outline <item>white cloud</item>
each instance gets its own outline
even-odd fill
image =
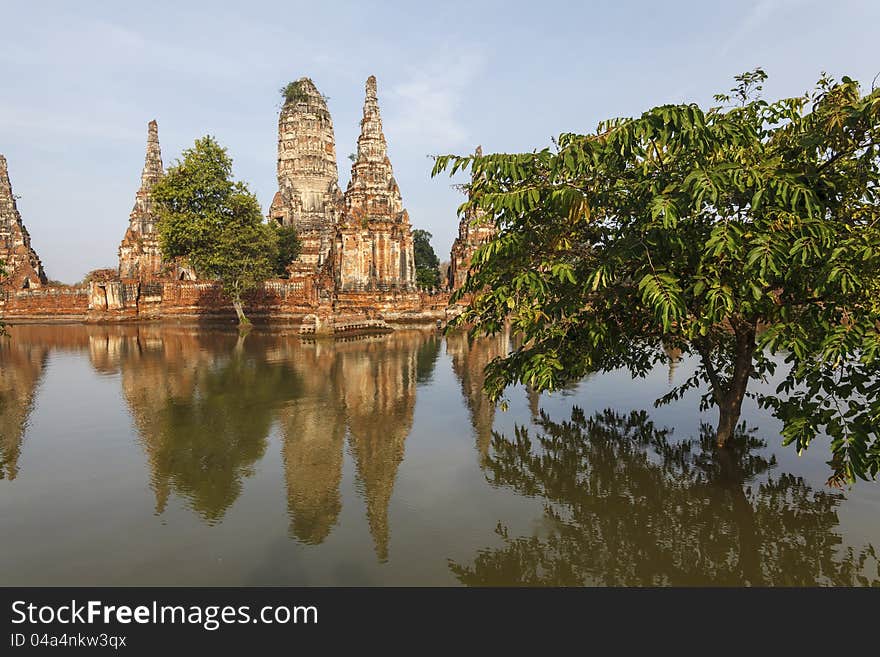
[[[445,151],[468,144],[469,132],[461,121],[460,111],[466,100],[469,87],[484,67],[485,58],[476,49],[460,53],[444,60],[443,65],[433,63],[410,71],[403,81],[392,86],[389,96],[389,108],[386,134],[394,134],[396,143],[406,143],[409,148],[433,152]]]
[[[719,50],[719,54],[726,55],[739,46],[752,33],[764,26],[775,14],[792,8],[805,2],[805,0],[759,0],[754,3],[741,22],[731,30],[728,37]]]

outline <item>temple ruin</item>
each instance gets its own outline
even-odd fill
[[[337,235],[337,283],[342,290],[415,290],[415,269],[412,233],[408,213],[403,207],[401,194],[392,171],[378,105],[376,79],[371,75],[366,82],[366,95],[356,158],[352,166],[350,182],[344,196],[345,203],[343,224]]]
[[[288,267],[288,277],[269,280],[245,297],[245,311],[257,321],[283,321],[297,326],[306,335],[390,329],[389,323],[435,322],[446,319],[447,295],[417,290],[412,229],[390,162],[378,102],[376,77],[367,78],[363,114],[350,181],[344,195],[339,189],[334,130],[326,101],[310,78],[301,78],[285,87],[285,101],[278,118],[277,190],[269,209],[267,220],[295,228],[302,244],[301,254]],[[176,318],[229,318],[233,311],[217,281],[199,279],[183,263],[162,261],[152,189],[164,174],[156,120],[149,122],[145,160],[128,225],[118,251],[118,270],[108,270],[78,286],[49,285],[16,209],[6,173],[6,162],[0,158],[0,258],[6,261],[8,273],[0,297],[0,313],[7,319],[37,321],[51,319],[94,321]]]
[[[324,98],[309,78],[301,78],[289,86],[289,93],[279,115],[278,134],[277,176],[279,189],[270,207],[269,218],[281,225],[296,227],[303,250],[293,266],[299,272],[312,273],[322,266],[331,252],[343,199],[338,186],[338,173],[332,119]]]
[[[467,278],[473,256],[479,247],[493,238],[497,229],[491,221],[487,221],[483,210],[470,208],[462,216],[459,226],[459,234],[453,243],[450,255],[450,263],[447,275],[447,285],[451,291],[457,290],[463,286]],[[475,157],[482,157],[482,149],[479,145],[475,152]]]
[[[6,288],[17,289],[37,289],[47,284],[47,279],[40,260],[31,245],[31,240],[17,207],[16,198],[13,193],[8,171],[6,158],[0,154],[0,263],[5,271],[5,275],[0,281],[0,285]]]
[[[135,203],[129,218],[129,225],[119,249],[119,274],[122,279],[131,278],[149,280],[157,277],[162,270],[162,256],[158,238],[156,223],[157,219],[154,211],[151,190],[164,174],[161,152],[159,143],[157,122],[153,120],[148,125],[148,135],[145,162],[141,176],[141,184],[136,194]]]

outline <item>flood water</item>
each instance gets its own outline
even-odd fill
[[[878,583],[880,576],[873,546],[880,548],[880,483],[862,483],[842,491],[828,488],[827,446],[818,440],[802,457],[781,445],[776,421],[750,406],[743,413],[748,428],[720,455],[712,446],[711,414],[700,415],[696,396],[656,410],[652,402],[691,371],[687,360],[633,382],[623,371],[592,377],[567,391],[539,397],[520,388],[509,391],[510,410],[496,410],[480,393],[483,365],[508,348],[506,337],[469,343],[466,336],[414,330],[344,341],[304,341],[293,335],[254,332],[241,341],[235,333],[182,326],[16,326],[0,342],[0,585],[845,585]]]

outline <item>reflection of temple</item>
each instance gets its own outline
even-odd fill
[[[482,388],[485,380],[484,369],[494,358],[506,356],[510,349],[510,332],[506,330],[498,335],[472,340],[464,330],[447,334],[447,353],[451,355],[453,369],[462,386],[462,391],[470,413],[472,425],[476,434],[477,448],[483,460],[487,455],[492,436],[492,431],[495,413],[495,404],[488,399]],[[531,404],[537,403],[530,399]]]
[[[380,560],[388,559],[389,531],[388,510],[398,469],[404,457],[404,444],[412,426],[417,381],[420,376],[428,376],[439,349],[439,342],[433,332],[401,331],[383,337],[347,342],[286,343],[278,353],[296,372],[303,384],[301,394],[280,412],[284,443],[283,451],[292,535],[306,543],[320,543],[329,533],[336,521],[341,508],[338,489],[342,471],[342,445],[347,432],[350,452],[355,462],[358,487],[365,500],[368,525]]]
[[[207,523],[218,523],[239,497],[244,483],[264,454],[273,425],[280,431],[290,535],[303,543],[318,544],[325,540],[338,520],[342,506],[341,485],[345,437],[355,466],[356,487],[364,500],[367,522],[379,560],[388,559],[390,534],[388,512],[395,483],[413,421],[417,384],[431,379],[441,342],[435,331],[402,331],[357,340],[304,342],[296,337],[254,333],[242,339],[233,333],[157,325],[108,326],[15,327],[13,339],[0,342],[0,445],[3,477],[15,478],[23,430],[47,354],[54,348],[87,353],[93,368],[101,374],[119,377],[123,394],[146,457],[157,515],[163,513],[172,497],[177,496]]]
[[[434,344],[434,360],[440,344],[433,333],[405,331],[359,341],[303,343],[299,340],[253,334],[236,345],[236,336],[152,327],[141,327],[91,336],[88,344],[93,365],[102,372],[121,371],[124,394],[147,453],[158,512],[162,512],[172,491],[184,498],[208,522],[218,521],[239,495],[242,480],[262,455],[271,425],[277,418],[283,439],[282,452],[291,535],[304,543],[321,544],[336,523],[341,510],[340,485],[346,433],[355,463],[360,491],[365,499],[368,522],[380,560],[387,559],[389,534],[387,513],[394,484],[413,417],[417,371],[429,369],[434,361],[422,351],[426,343]]]
[[[302,393],[278,411],[283,439],[282,456],[284,464],[291,535],[305,543],[318,544],[324,540],[336,523],[342,506],[339,489],[343,464],[343,447],[346,431],[344,406],[336,389],[336,383],[339,379],[339,369],[333,343],[303,346],[298,341],[282,351],[302,381]]]
[[[18,473],[18,465],[23,437],[32,408],[36,390],[41,379],[48,354],[48,348],[37,344],[25,344],[6,338],[0,338],[0,479],[14,480]]]
[[[303,384],[302,393],[281,411],[281,424],[284,435],[283,451],[292,534],[303,542],[320,543],[330,531],[340,511],[339,484],[342,474],[342,445],[347,432],[350,452],[355,462],[358,486],[366,504],[367,520],[380,561],[387,560],[389,536],[388,512],[398,468],[403,460],[404,444],[412,426],[418,375],[428,375],[439,350],[439,342],[434,334],[415,331],[400,331],[383,337],[349,342],[289,343],[282,356],[298,374]]]
[[[365,351],[360,345],[350,345],[354,349],[345,349],[348,345],[341,345],[342,394],[346,407],[350,438],[350,448],[355,460],[359,482],[366,501],[368,522],[379,560],[387,561],[389,536],[388,509],[398,468],[404,457],[404,444],[412,426],[416,389],[416,353],[421,334],[394,333]]]

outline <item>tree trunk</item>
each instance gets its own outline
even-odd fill
[[[724,447],[726,443],[733,435],[741,413],[741,406],[742,398],[741,396],[738,403],[734,400],[729,399],[730,395],[723,402],[719,404],[719,418],[717,427],[716,438],[718,448]]]
[[[738,323],[734,327],[736,338],[736,352],[734,366],[734,371],[727,390],[717,401],[719,408],[719,419],[716,435],[717,446],[722,449],[733,434],[741,414],[741,407],[752,371],[756,329],[754,324]]]
[[[243,305],[241,300],[236,298],[232,301],[238,320],[240,329],[243,330],[250,327],[251,323],[245,315],[243,311]]]

